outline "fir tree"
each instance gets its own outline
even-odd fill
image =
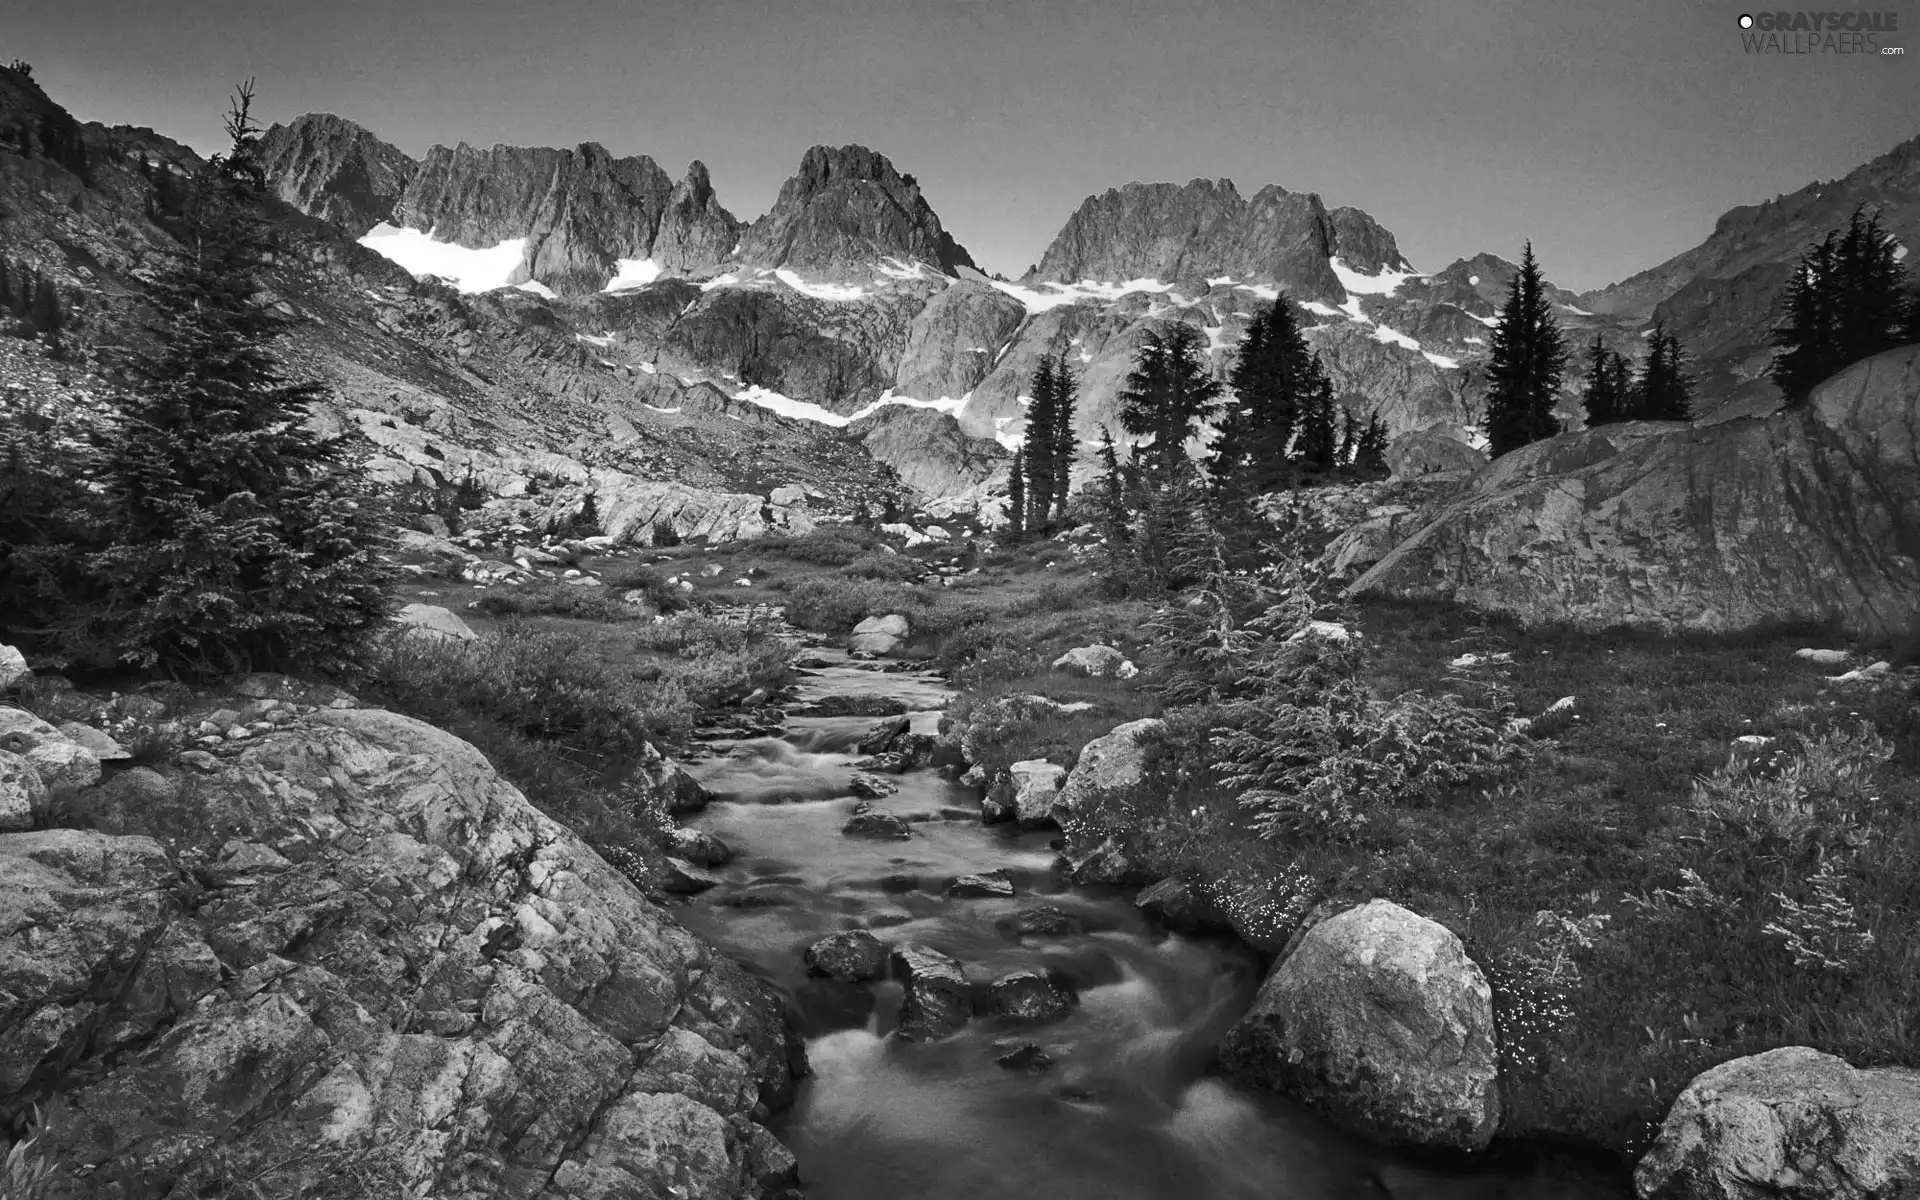
[[[1229,481],[1247,494],[1266,493],[1284,485],[1290,476],[1289,457],[1302,412],[1314,401],[1324,380],[1324,368],[1302,337],[1292,304],[1283,297],[1257,313],[1238,352],[1230,378],[1236,397],[1221,425],[1221,435],[1210,468],[1217,483],[1226,487]]]
[[[1026,476],[1023,450],[1016,450],[1010,464],[1008,478],[1008,504],[1007,508],[1009,540],[1019,541],[1026,531],[1027,511]]]
[[[1389,473],[1390,469],[1386,459],[1386,452],[1389,442],[1386,428],[1377,412],[1371,414],[1358,440],[1354,463],[1357,469],[1369,475],[1383,476]]]
[[[1052,453],[1053,502],[1056,519],[1065,520],[1071,484],[1071,471],[1077,448],[1074,426],[1078,382],[1063,355],[1055,364],[1053,375],[1055,408]]]
[[[1684,353],[1677,338],[1667,332],[1663,322],[1657,322],[1649,339],[1649,353],[1630,391],[1628,420],[1689,420],[1694,384],[1684,365]]]
[[[1111,429],[1103,427],[1098,459],[1101,469],[1097,485],[1102,534],[1110,545],[1127,541],[1128,512],[1125,493],[1126,486]]]
[[[1593,428],[1627,419],[1626,398],[1617,388],[1620,378],[1614,362],[1619,356],[1605,346],[1601,336],[1597,333],[1586,355],[1588,364],[1582,398],[1588,428]]]
[[[1341,409],[1341,429],[1338,447],[1335,456],[1336,465],[1346,465],[1352,462],[1355,456],[1359,431],[1357,421],[1351,409]]]
[[[182,228],[183,244],[151,289],[156,349],[125,364],[135,381],[101,447],[104,496],[116,542],[92,557],[91,568],[106,590],[106,599],[70,648],[110,647],[124,661],[176,675],[206,675],[241,670],[332,668],[349,664],[388,615],[390,571],[380,556],[386,542],[370,492],[347,460],[344,440],[318,437],[304,427],[309,405],[325,393],[319,385],[287,380],[269,347],[280,321],[253,299],[270,244],[258,208],[264,197],[255,154],[259,128],[250,119],[251,83],[240,88],[227,121],[232,150],[209,160],[195,181]]]
[[[1163,333],[1149,332],[1144,335],[1133,367],[1119,396],[1120,417],[1124,430],[1137,438],[1152,438],[1152,449],[1146,460],[1146,472],[1155,487],[1173,479],[1187,459],[1185,443],[1195,435],[1201,423],[1211,418],[1220,406],[1222,384],[1208,369],[1202,336],[1194,327],[1177,323]]]
[[[1023,528],[1038,533],[1048,526],[1054,491],[1053,474],[1057,433],[1058,394],[1052,358],[1043,356],[1030,379],[1030,401],[1025,414],[1026,426],[1018,461],[1022,463],[1025,475],[1023,493],[1024,497]]]
[[[1494,329],[1490,344],[1488,373],[1490,382],[1486,427],[1492,457],[1498,457],[1520,446],[1558,434],[1560,425],[1553,413],[1565,360],[1564,343],[1529,242],[1525,247],[1521,268],[1511,282],[1498,327]]]
[[[28,314],[28,320],[36,331],[44,335],[51,341],[56,341],[64,325],[62,309],[55,285],[43,275],[37,282]]]
[[[1304,468],[1317,475],[1324,475],[1334,467],[1338,451],[1336,406],[1329,381],[1322,376],[1312,391],[1303,397],[1294,454]]]
[[[1791,407],[1804,403],[1815,385],[1849,364],[1899,344],[1914,331],[1906,326],[1903,268],[1896,257],[1898,242],[1881,228],[1878,214],[1870,217],[1857,208],[1845,232],[1831,231],[1802,255],[1782,299],[1783,319],[1771,336],[1775,352],[1769,373]]]

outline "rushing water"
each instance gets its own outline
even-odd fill
[[[915,823],[910,841],[866,841],[840,832],[857,801],[846,791],[857,743],[878,717],[795,717],[782,738],[723,744],[692,768],[720,798],[696,823],[725,840],[739,855],[723,872],[728,882],[695,900],[686,922],[792,996],[803,1020],[812,1072],[779,1130],[799,1159],[807,1193],[822,1200],[1296,1200],[1495,1198],[1579,1200],[1620,1195],[1613,1188],[1482,1171],[1463,1174],[1415,1164],[1342,1135],[1283,1099],[1243,1090],[1208,1072],[1214,1049],[1259,986],[1258,962],[1235,943],[1159,933],[1119,890],[1069,887],[1053,873],[1049,835],[980,825],[977,794],[924,769],[899,776],[900,791],[873,804]],[[807,977],[801,952],[827,933],[865,927],[890,944],[922,944],[954,956],[981,982],[1020,968],[1050,969],[1076,984],[1080,1002],[1066,1018],[1033,1028],[977,1017],[957,1035],[927,1044],[890,1038],[902,994],[900,984],[844,985]],[[949,692],[936,676],[881,672],[830,653],[799,690],[802,703],[834,695],[893,695],[914,708],[913,731],[933,732]],[[948,899],[943,888],[957,874],[1008,869],[1017,888],[1013,899]],[[1019,935],[1011,919],[1039,903],[1079,915],[1086,932],[1067,936]],[[1009,1040],[1037,1042],[1054,1061],[1044,1074],[1005,1069],[996,1062]]]

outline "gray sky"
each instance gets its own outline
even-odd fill
[[[618,154],[648,153],[676,177],[694,157],[708,163],[722,202],[746,220],[761,214],[810,144],[865,143],[913,174],[948,228],[988,270],[1022,273],[1085,196],[1127,182],[1229,176],[1246,195],[1269,181],[1368,210],[1421,271],[1485,249],[1513,259],[1530,236],[1551,279],[1581,289],[1617,280],[1701,241],[1721,211],[1839,175],[1920,132],[1920,4],[1894,3],[1907,56],[1748,55],[1736,23],[1742,4],[1669,0],[1317,0],[1311,3],[1108,0],[357,0],[18,0],[0,31],[0,56],[26,58],[52,96],[84,119],[146,125],[203,149],[216,148],[227,89],[248,74],[259,78],[258,114],[270,121],[319,110],[351,117],[415,156],[434,143],[569,145],[593,139]]]

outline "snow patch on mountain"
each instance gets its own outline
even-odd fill
[[[868,290],[856,286],[809,282],[790,269],[782,268],[774,272],[775,278],[795,291],[813,298],[836,302],[848,302],[861,300],[868,296]]]
[[[519,284],[514,285],[516,289],[533,294],[547,300],[557,299],[557,294],[544,284],[536,280],[528,280]]]
[[[1305,301],[1300,303],[1300,307],[1317,315],[1328,317],[1336,317],[1342,315],[1342,310],[1318,301]]]
[[[1418,272],[1408,271],[1400,272],[1385,270],[1375,276],[1355,270],[1343,262],[1336,254],[1329,259],[1330,266],[1341,285],[1348,293],[1391,295],[1408,279],[1425,277]]]
[[[417,277],[434,276],[449,280],[458,291],[469,294],[484,292],[509,286],[509,276],[521,265],[526,245],[526,238],[506,240],[489,249],[474,249],[435,240],[431,234],[382,222],[376,225],[358,240],[360,245],[376,252]]]
[[[753,385],[733,395],[733,399],[752,403],[784,417],[813,421],[838,428],[851,424],[851,418],[810,402],[797,400],[759,385]]]
[[[1421,346],[1418,341],[1407,335],[1384,325],[1375,325],[1373,335],[1375,340],[1383,343],[1396,345],[1411,351],[1421,351]]]
[[[1279,297],[1278,288],[1272,285],[1256,284],[1236,284],[1237,289],[1249,292],[1262,300],[1271,301],[1277,301]]]
[[[1460,365],[1458,361],[1448,356],[1429,351],[1421,350],[1422,355],[1432,364],[1443,369],[1458,369]]]
[[[990,279],[990,285],[1021,301],[1030,312],[1039,312],[1084,301],[1112,302],[1130,293],[1143,292],[1162,294],[1170,292],[1173,285],[1149,278],[1140,278],[1119,283],[1084,280],[1074,285],[1045,281],[1033,287]]]
[[[1907,257],[1908,249],[1904,244],[1896,243],[1893,255],[1893,260],[1897,262],[1902,261]]]
[[[662,267],[652,259],[616,259],[616,274],[603,288],[603,292],[612,293],[648,285],[658,280],[662,273]]]

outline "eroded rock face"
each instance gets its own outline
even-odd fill
[[[1444,597],[1523,619],[1723,631],[1794,618],[1836,621],[1862,637],[1892,637],[1912,620],[1920,587],[1920,347],[1906,347],[1857,363],[1818,387],[1805,410],[1697,427],[1636,422],[1566,435],[1512,451],[1474,478],[1464,493],[1352,584],[1349,593]]]
[[[1222,1043],[1221,1064],[1234,1078],[1296,1096],[1355,1132],[1399,1143],[1478,1151],[1498,1132],[1500,1114],[1491,989],[1452,932],[1389,901],[1376,900],[1318,923],[1269,975],[1250,1010]]]
[[[911,176],[901,174],[885,156],[861,146],[814,146],[805,153],[797,173],[785,182],[772,208],[743,233],[737,261],[746,265],[791,269],[806,274],[832,275],[849,271],[870,277],[874,263],[885,258],[924,262],[948,273],[974,264],[966,251],[947,234]]]
[[[287,125],[274,125],[263,134],[259,147],[261,163],[276,196],[309,215],[338,225],[357,238],[378,223],[388,220],[419,164],[353,121],[329,114],[304,114]]]
[[[1636,1191],[1646,1200],[1861,1200],[1911,1195],[1920,1190],[1920,1070],[1901,1068],[1857,1070],[1839,1058],[1805,1047],[1786,1047],[1720,1064],[1696,1077],[1677,1098],[1656,1141],[1635,1169]]]
[[[62,1172],[94,1162],[159,1192],[201,1181],[217,1155],[268,1195],[317,1196],[349,1162],[420,1194],[451,1197],[677,1195],[745,1197],[792,1166],[751,1117],[784,1102],[803,1059],[776,1000],[642,897],[633,884],[499,778],[475,748],[439,730],[387,712],[347,709],[318,711],[114,812],[124,831],[62,830],[0,835],[0,1108],[58,1096],[42,1149]]]

